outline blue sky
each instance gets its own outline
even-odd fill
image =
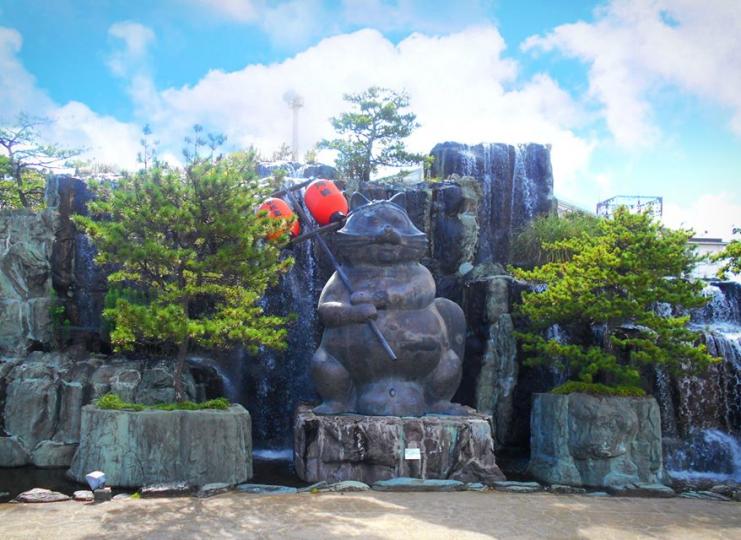
[[[692,226],[699,232],[728,237],[732,226],[741,226],[741,9],[735,0],[619,0],[596,2],[534,0],[530,1],[300,0],[277,2],[258,0],[0,0],[0,116],[6,121],[21,110],[43,114],[55,120],[48,137],[87,148],[98,160],[133,167],[141,126],[150,123],[165,153],[175,159],[189,126],[197,122],[227,134],[233,148],[253,144],[268,154],[290,138],[290,114],[282,98],[289,90],[303,94],[306,104],[301,113],[301,145],[305,148],[332,132],[326,118],[343,110],[342,95],[374,84],[407,90],[422,126],[409,142],[415,150],[426,151],[439,141],[486,142],[540,142],[552,144],[556,195],[590,208],[600,199],[619,194],[660,195],[665,198],[667,222]]]

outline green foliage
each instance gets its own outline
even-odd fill
[[[63,301],[58,296],[55,290],[51,291],[50,317],[52,324],[52,332],[58,349],[63,349],[70,337],[70,329],[71,323],[66,314],[66,309]]]
[[[719,270],[718,269],[717,276],[721,279],[727,279],[729,274],[741,274],[741,240],[733,240],[720,252],[711,256],[711,261],[725,261]]]
[[[183,410],[198,410],[211,409],[224,410],[230,408],[230,402],[225,398],[221,397],[200,403],[196,403],[189,401],[182,401],[174,403],[170,403],[153,405],[147,405],[136,403],[125,402],[117,394],[109,393],[102,396],[96,400],[96,406],[101,409],[112,410],[124,410],[133,411],[156,410],[170,411]]]
[[[0,126],[0,146],[5,153],[0,160],[0,208],[25,208],[35,210],[43,208],[45,183],[44,174],[70,158],[79,154],[80,150],[71,150],[43,142],[40,129],[49,124],[48,120],[21,114],[12,125]]]
[[[255,353],[261,345],[282,350],[285,346],[285,318],[265,315],[259,303],[267,288],[274,285],[293,263],[292,259],[281,256],[281,248],[289,239],[284,233],[276,241],[265,241],[266,237],[281,230],[282,223],[254,211],[266,195],[256,176],[254,152],[245,152],[215,159],[212,152],[208,159],[197,158],[183,171],[154,168],[121,180],[116,189],[111,190],[100,184],[92,184],[99,197],[89,204],[90,216],[74,216],[75,223],[91,236],[98,250],[96,262],[118,268],[107,277],[112,290],[103,316],[111,323],[110,338],[117,351],[160,346],[177,348],[178,369],[175,379],[177,398],[182,399],[182,382],[179,377],[189,346],[195,344],[210,348],[242,344]],[[189,155],[198,156],[198,145],[194,145]]]
[[[630,397],[642,397],[646,395],[644,390],[636,386],[626,385],[608,386],[604,384],[596,383],[589,383],[577,381],[569,381],[551,390],[552,394],[565,395],[573,393],[582,393],[594,395]]]
[[[599,218],[583,212],[570,212],[561,217],[555,214],[539,216],[518,233],[513,240],[511,251],[511,258],[518,266],[532,267],[554,262],[562,262],[570,259],[573,253],[563,248],[552,248],[553,243],[585,235],[589,236],[597,234],[599,227]]]
[[[409,105],[409,99],[406,93],[377,87],[372,87],[362,92],[344,95],[344,99],[352,105],[352,110],[330,119],[333,126],[339,137],[331,140],[322,140],[317,147],[337,150],[339,154],[336,164],[341,174],[346,178],[366,183],[379,166],[401,166],[420,162],[424,160],[424,156],[407,152],[403,139],[409,137],[415,128],[419,126],[413,113],[404,111]]]
[[[278,150],[274,151],[272,155],[272,161],[290,161],[292,158],[292,150],[290,146],[286,143],[282,143]]]
[[[317,149],[315,148],[311,148],[305,152],[304,158],[304,162],[308,164],[315,164],[317,161]]]
[[[583,234],[541,245],[546,252],[566,253],[569,257],[554,257],[553,261],[530,270],[514,269],[517,278],[545,285],[543,292],[525,292],[518,312],[529,320],[530,331],[518,334],[524,350],[530,354],[529,365],[553,364],[569,371],[571,376],[582,382],[603,382],[611,386],[639,384],[641,367],[651,365],[663,365],[675,372],[687,368],[699,370],[716,360],[708,354],[704,345],[695,345],[698,335],[686,327],[689,317],[660,316],[655,309],[658,303],[666,303],[681,309],[699,307],[708,300],[701,295],[702,283],[689,278],[697,257],[688,242],[692,231],[664,229],[647,214],[632,214],[622,207],[611,219],[600,220],[596,234]],[[544,338],[545,330],[555,324],[561,325],[572,337],[572,344]],[[594,343],[592,331],[596,326],[603,329],[601,343]]]

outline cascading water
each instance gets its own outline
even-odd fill
[[[252,356],[242,350],[240,362],[246,372],[246,404],[252,416],[254,447],[260,450],[284,450],[291,445],[293,415],[298,404],[303,401],[314,400],[315,396],[309,372],[309,363],[318,345],[318,329],[316,307],[321,287],[318,282],[317,264],[311,242],[304,242],[293,247],[294,266],[283,278],[281,284],[264,297],[264,306],[267,313],[291,316],[294,320],[289,325],[286,351],[261,350],[258,355]]]
[[[657,372],[656,391],[662,411],[662,426],[665,436],[665,459],[666,469],[672,477],[684,480],[741,481],[741,282],[718,282],[707,285],[703,293],[711,299],[704,308],[691,312],[692,327],[702,332],[709,352],[720,359],[702,375],[690,375],[669,379],[663,372]]]

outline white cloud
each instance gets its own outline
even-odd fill
[[[22,38],[19,32],[10,28],[0,27],[0,120],[7,121],[12,120],[21,112],[33,110],[39,115],[44,114],[52,107],[52,102],[44,93],[37,88],[35,79],[22,65],[17,56],[22,46]]]
[[[681,206],[665,199],[664,203],[663,222],[672,227],[692,228],[697,236],[702,237],[715,237],[727,240],[731,239],[733,227],[741,227],[741,200],[737,194],[725,193],[703,195],[687,206]]]
[[[252,22],[257,18],[259,10],[258,4],[252,0],[190,0],[191,3],[198,5],[216,14],[238,22]]]
[[[523,50],[557,51],[589,64],[589,96],[601,104],[608,128],[619,143],[627,147],[639,147],[651,142],[660,134],[653,118],[652,93],[663,86],[668,85],[725,107],[731,111],[730,127],[741,136],[741,40],[741,11],[736,1],[712,0],[700,3],[694,0],[614,0],[597,11],[594,23],[580,22],[558,26],[545,36],[532,36],[523,43]]]
[[[296,91],[305,99],[305,105],[300,114],[300,137],[302,150],[333,133],[327,118],[347,109],[341,95],[376,85],[408,90],[412,108],[422,126],[409,140],[414,151],[427,152],[437,141],[454,140],[474,144],[480,142],[540,142],[552,144],[555,173],[559,182],[566,181],[585,166],[592,148],[591,143],[575,135],[573,129],[583,121],[579,108],[554,81],[541,74],[513,89],[518,73],[516,62],[503,57],[505,42],[493,26],[482,26],[443,36],[414,34],[395,45],[375,30],[365,30],[329,38],[283,62],[269,65],[251,65],[234,72],[211,71],[195,85],[161,90],[148,119],[165,146],[176,146],[192,124],[197,123],[225,132],[231,142],[242,146],[254,143],[268,154],[291,137],[290,111],[281,97],[288,91]]]
[[[109,27],[108,34],[112,37],[122,41],[123,47],[117,49],[111,53],[107,63],[113,74],[122,77],[126,76],[133,71],[140,70],[147,59],[148,46],[155,40],[155,34],[151,29],[139,23],[128,21],[121,21],[113,24]]]

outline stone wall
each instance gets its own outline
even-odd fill
[[[0,352],[23,353],[31,349],[50,347],[53,335],[52,314],[52,273],[51,258],[55,237],[59,227],[59,214],[53,209],[47,209],[42,212],[36,213],[23,210],[0,212]]]
[[[148,404],[174,401],[173,376],[174,362],[133,360],[122,357],[109,357],[102,355],[47,353],[35,352],[26,357],[0,357],[0,467],[19,466],[31,464],[41,467],[61,467],[69,465],[80,438],[81,409],[95,399],[109,392],[117,393],[124,400]],[[185,374],[185,388],[190,399],[199,400],[206,398],[207,387],[212,383],[202,371]]]

